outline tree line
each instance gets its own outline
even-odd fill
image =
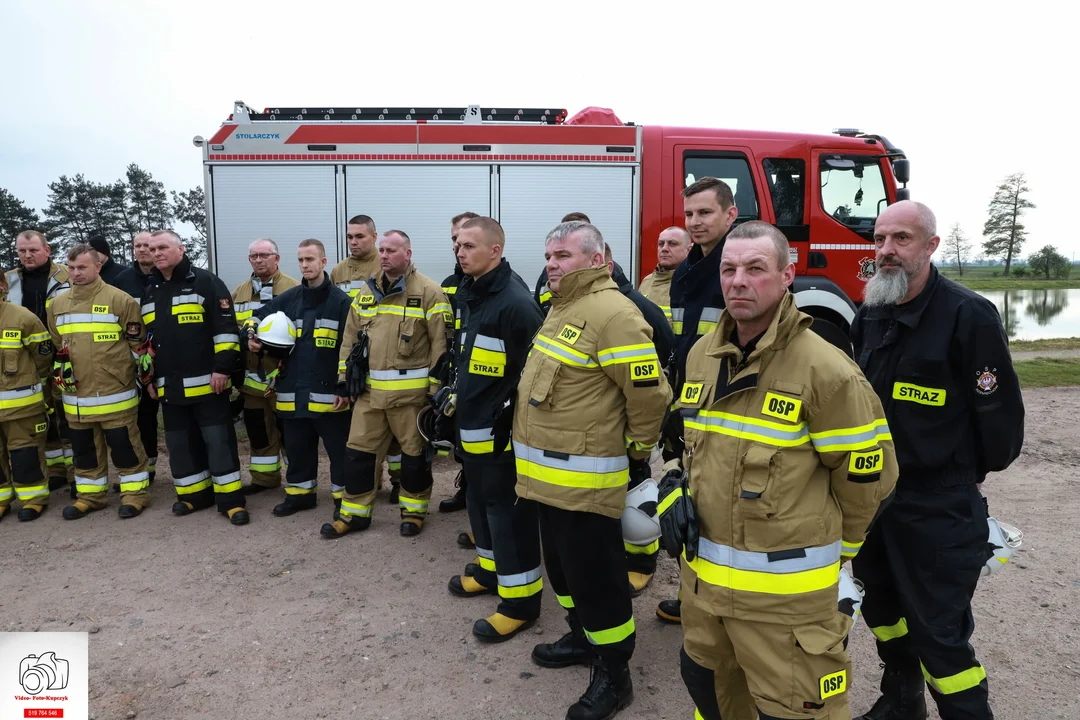
[[[982,244],[983,253],[989,257],[1001,259],[1004,263],[1003,276],[1025,276],[1029,273],[1047,279],[1068,279],[1072,268],[1072,262],[1054,246],[1046,245],[1028,257],[1026,265],[1012,269],[1018,259],[1028,235],[1023,220],[1026,211],[1038,207],[1026,197],[1030,192],[1023,172],[1010,174],[997,188],[989,204],[988,216],[983,229],[985,240]],[[954,223],[943,243],[943,252],[947,263],[955,266],[961,277],[970,260],[972,243],[964,233],[959,223]]]
[[[73,245],[87,241],[96,234],[107,239],[113,260],[121,264],[133,263],[132,240],[139,232],[173,228],[182,237],[188,254],[194,263],[204,266],[207,254],[207,237],[204,189],[200,186],[184,191],[167,191],[163,183],[154,179],[151,173],[132,163],[127,168],[123,177],[112,183],[100,183],[86,179],[82,173],[69,178],[66,174],[49,184],[48,205],[39,213],[4,188],[0,188],[0,267],[11,268],[18,264],[14,240],[22,230],[33,229],[43,232],[53,245],[54,257],[62,258]],[[186,232],[184,227],[193,228],[193,232]]]

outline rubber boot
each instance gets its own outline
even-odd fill
[[[400,484],[395,482],[391,481],[391,487],[388,498],[388,503],[392,505],[398,505],[399,503]]]
[[[363,531],[369,528],[371,524],[371,518],[351,516],[349,520],[345,521],[340,519],[336,520],[332,523],[324,523],[319,531],[322,537],[329,539],[334,539],[342,537],[351,532]]]
[[[73,520],[82,518],[94,510],[92,507],[81,501],[78,501],[64,508],[62,512],[63,518],[67,520]]]
[[[307,493],[303,494],[288,494],[283,502],[275,506],[272,511],[273,516],[284,517],[294,514],[298,511],[312,509],[316,508],[317,498],[316,493]]]
[[[448,583],[448,590],[453,596],[465,598],[487,595],[492,595],[497,593],[497,588],[484,586],[475,580],[472,576],[466,575],[454,575]]]
[[[457,545],[464,549],[475,549],[475,542],[471,532],[463,532],[458,534],[457,541]]]
[[[523,620],[512,618],[497,612],[487,618],[477,620],[473,627],[473,633],[477,640],[486,643],[500,643],[510,639],[519,633],[535,625],[535,619],[529,620]]]
[[[414,517],[410,516],[403,519],[399,527],[400,535],[408,537],[419,535],[423,526],[424,519],[420,517]]]
[[[597,658],[592,667],[590,675],[590,684],[577,703],[570,707],[566,716],[566,720],[609,720],[619,711],[629,706],[633,699],[632,681],[627,663],[615,663]]]
[[[648,574],[638,572],[630,571],[628,575],[631,597],[636,597],[642,593],[648,586],[653,576],[652,572]]]
[[[904,674],[900,671],[885,668],[880,684],[881,695],[868,712],[855,718],[855,720],[926,720],[927,716],[923,678],[918,674]]]
[[[17,516],[19,521],[23,522],[36,520],[42,514],[47,506],[30,504],[31,505],[24,505],[19,511]]]
[[[461,482],[463,472],[459,471],[455,484],[458,488],[454,495],[440,502],[439,507],[439,512],[446,513],[459,511],[465,509],[467,505],[466,496],[466,492],[467,486]]]
[[[122,519],[130,519],[136,517],[141,513],[143,509],[141,506],[130,504],[122,504],[118,510],[118,516]]]
[[[663,622],[671,624],[681,624],[681,600],[664,600],[659,603],[656,610],[657,617]]]
[[[228,517],[231,524],[239,526],[248,524],[250,521],[250,516],[247,510],[241,507],[235,507],[221,513]]]
[[[572,630],[554,643],[540,643],[535,646],[531,654],[533,662],[542,667],[551,668],[562,668],[580,664],[589,664],[593,659],[593,653],[592,646],[587,639],[582,628],[575,618],[568,615],[566,619]]]

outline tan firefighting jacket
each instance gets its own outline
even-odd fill
[[[351,298],[355,297],[368,279],[378,276],[382,272],[378,252],[374,248],[368,254],[358,259],[351,256],[340,262],[331,270],[330,277],[331,282],[347,293]]]
[[[746,359],[730,339],[736,323],[725,310],[718,327],[696,342],[687,360],[686,377],[678,402],[683,418],[686,447],[683,462],[690,475],[690,492],[699,521],[701,538],[695,560],[682,559],[682,600],[699,604],[713,614],[757,621],[799,625],[826,620],[836,612],[840,562],[857,554],[881,502],[892,492],[899,471],[881,402],[854,362],[808,328],[813,319],[797,310],[792,295],[786,294],[769,328]]]
[[[65,265],[50,261],[51,267],[46,288],[46,309],[50,306],[53,300],[61,293],[69,288],[69,271]],[[6,271],[5,276],[7,287],[7,300],[16,305],[22,305],[23,297],[23,290],[22,281],[24,270],[21,265],[11,270]]]
[[[346,361],[361,330],[366,330],[369,338],[369,364],[367,396],[373,408],[382,409],[424,404],[428,393],[439,389],[436,380],[429,377],[429,372],[446,350],[445,318],[451,314],[449,302],[438,283],[419,273],[411,263],[402,275],[383,293],[384,274],[365,282],[354,298],[340,347],[339,382],[345,382]]]
[[[139,303],[129,295],[99,279],[88,285],[74,286],[51,304],[48,311],[49,330],[56,348],[68,348],[76,389],[74,395],[64,389],[62,398],[65,415],[71,420],[84,423],[109,421],[136,413],[139,400],[136,367],[137,349],[146,336]]]
[[[0,375],[0,421],[9,421],[38,415],[43,417],[46,412],[45,397],[43,391],[43,380],[47,383],[51,373],[53,346],[48,332],[38,318],[29,310],[15,303],[0,299],[0,354],[2,361],[2,371]]]
[[[238,326],[242,328],[253,312],[287,290],[300,284],[297,280],[279,271],[265,283],[254,275],[238,287],[232,294],[233,304]],[[264,379],[260,379],[258,371],[259,355],[248,351],[244,342],[241,348],[244,359],[244,380],[240,392],[261,397],[265,396],[268,384]],[[279,362],[264,357],[263,362],[264,376],[277,368]]]
[[[674,270],[662,270],[659,266],[644,279],[640,286],[639,291],[647,298],[661,308],[670,325],[672,320],[670,302],[670,289]]]
[[[546,320],[534,339],[518,387],[513,427],[513,446],[516,458],[518,496],[568,510],[591,512],[618,519],[622,514],[629,477],[629,454],[646,458],[657,440],[671,393],[652,342],[652,331],[634,304],[623,296],[604,267],[576,270],[561,277],[559,296],[554,296]]]

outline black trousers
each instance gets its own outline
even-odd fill
[[[284,447],[289,460],[286,476],[286,493],[303,495],[316,492],[319,454],[318,446],[320,438],[330,463],[331,491],[336,500],[344,489],[344,471],[346,443],[348,439],[351,419],[349,412],[333,412],[305,418],[282,417]]]
[[[138,408],[137,423],[143,448],[148,460],[151,481],[154,478],[158,451],[158,422],[159,400],[152,398],[145,389],[141,391]]]
[[[539,617],[543,584],[541,569],[541,552],[537,508],[535,501],[518,499],[515,490],[517,476],[514,457],[507,452],[500,460],[466,458],[463,464],[470,481],[466,488],[468,513],[481,569],[474,574],[474,579],[486,587],[497,587],[500,598],[498,612],[508,617],[521,620],[531,620]]]
[[[208,507],[216,503],[218,511],[223,513],[233,508],[246,507],[245,497],[241,491],[240,468],[235,431],[228,396],[212,394],[194,405],[180,405],[167,402],[161,403],[166,442],[174,484],[179,500],[191,503],[197,509]]]
[[[989,556],[986,504],[974,484],[954,487],[898,489],[892,502],[883,511],[853,562],[854,575],[864,583],[866,592],[861,612],[876,638],[878,654],[887,668],[916,678],[921,672],[936,702],[942,720],[987,720],[993,717],[989,707],[986,674],[969,642],[974,626],[970,602],[983,566]]]
[[[626,663],[632,656],[635,644],[635,630],[620,519],[587,512],[573,512],[540,503],[538,507],[543,553],[549,580],[559,602],[569,612],[570,625],[581,626],[599,658],[612,663]]]

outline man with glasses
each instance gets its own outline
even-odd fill
[[[244,487],[245,494],[253,494],[281,486],[281,436],[275,411],[275,399],[272,387],[272,375],[277,368],[277,361],[265,358],[261,353],[246,351],[243,364],[244,370],[243,381],[235,383],[240,389],[244,404],[243,417],[249,440],[249,467],[251,475],[251,484]],[[283,292],[298,285],[298,281],[279,270],[280,255],[276,243],[272,239],[264,238],[250,243],[248,258],[253,271],[251,276],[232,293],[237,322],[241,328],[255,311]]]

